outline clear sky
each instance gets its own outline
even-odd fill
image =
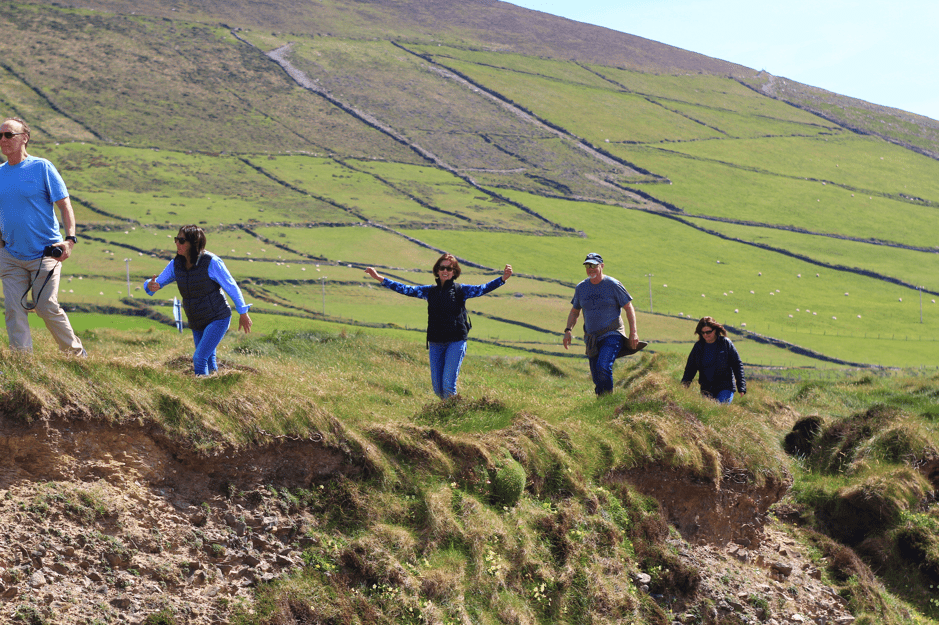
[[[765,0],[511,0],[512,4],[624,32],[738,64],[879,105],[890,106],[939,120],[939,0],[798,0],[769,2]]]

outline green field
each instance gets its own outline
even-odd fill
[[[511,263],[517,275],[506,288],[470,303],[479,349],[560,353],[559,335],[586,252],[603,253],[609,274],[624,282],[640,312],[640,336],[661,351],[684,352],[690,345],[689,320],[710,314],[734,329],[748,363],[836,366],[831,360],[886,366],[939,366],[933,346],[937,265],[932,233],[939,192],[937,161],[873,135],[860,135],[833,121],[746,87],[747,76],[637,71],[633,68],[417,38],[409,43],[241,29],[237,37],[227,30],[190,21],[15,5],[4,19],[18,21],[24,41],[9,45],[0,78],[9,106],[36,122],[32,152],[56,162],[72,192],[82,242],[64,270],[60,301],[90,316],[83,329],[102,321],[93,311],[127,312],[160,305],[139,289],[172,258],[172,238],[179,226],[193,222],[207,229],[209,250],[221,255],[259,311],[286,311],[255,327],[264,332],[305,323],[343,323],[420,340],[426,308],[378,287],[362,272],[367,265],[406,283],[427,283],[432,262],[445,250],[465,264],[464,282],[482,283]],[[38,69],[29,62],[28,48],[71,33],[69,54]],[[287,59],[315,87],[304,90],[262,52],[292,42]],[[124,77],[121,92],[87,81],[65,88],[73,72],[99,73],[105,67]],[[750,332],[820,353],[820,360],[749,339]],[[153,52],[170,41],[180,58],[155,65]],[[111,58],[104,50],[126,50],[132,40],[142,53]],[[917,286],[925,287],[922,324]],[[186,75],[185,89],[169,79]]]
[[[539,229],[524,231],[529,215],[502,201],[522,230],[494,231],[457,227],[463,220],[426,210],[408,197],[472,214],[474,202],[491,201],[458,178],[423,167],[364,162],[352,173],[328,158],[290,157],[278,160],[277,176],[295,187],[322,188],[337,175],[359,181],[346,191],[320,191],[340,204],[373,192],[374,204],[372,223],[325,226],[318,221],[279,223],[206,222],[210,250],[221,255],[252,297],[310,319],[324,318],[372,325],[393,324],[408,329],[423,328],[426,314],[421,302],[405,300],[371,282],[361,269],[372,264],[395,279],[425,284],[439,249],[489,268],[489,272],[466,266],[463,282],[482,283],[497,275],[504,264],[512,264],[518,276],[504,289],[470,304],[477,317],[474,335],[510,347],[558,351],[558,329],[566,316],[572,286],[584,276],[579,262],[588,251],[601,251],[609,273],[625,283],[639,310],[685,319],[711,315],[738,330],[771,336],[844,361],[894,366],[936,365],[930,338],[932,296],[925,299],[924,323],[920,323],[918,291],[819,263],[871,271],[932,289],[932,254],[835,239],[819,247],[820,236],[692,218],[686,224],[659,214],[599,203],[575,202],[502,189],[500,196],[539,215],[542,223],[581,231],[583,235],[543,236]],[[243,170],[209,167],[202,156],[158,153],[161,163],[172,162],[185,176],[174,178],[176,198],[157,198],[175,213],[148,224],[145,209],[133,213],[133,221],[82,222],[82,246],[66,266],[59,299],[66,304],[127,308],[126,268],[130,265],[132,297],[151,305],[139,285],[166,265],[178,224],[205,221],[207,200],[191,201],[199,184],[191,172],[206,171],[218,176],[213,193],[225,188],[226,177],[237,178]],[[83,191],[79,175],[76,196],[94,197],[95,207],[123,217],[128,195],[121,191]],[[672,328],[640,325],[641,337],[670,351],[686,351],[688,335],[676,336]],[[791,353],[765,346],[744,359],[761,364],[792,363]],[[881,220],[866,226],[855,211],[851,227],[860,231],[911,223],[882,216],[872,209],[864,213]],[[151,152],[120,148],[114,167],[123,172]],[[877,328],[891,328],[890,337],[904,337],[875,347],[867,342]],[[101,154],[95,146],[59,146],[76,163],[81,150]],[[746,240],[802,255],[813,263],[745,244]],[[837,218],[815,216],[818,228],[838,226]],[[378,199],[402,197],[400,211]],[[225,195],[212,195],[216,207],[230,206]],[[911,240],[910,228],[894,231],[895,238]],[[902,202],[906,208],[926,214],[930,208]],[[299,194],[279,188],[274,196]],[[120,175],[110,181],[134,180]],[[420,210],[432,216],[421,221]]]

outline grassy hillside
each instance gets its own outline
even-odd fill
[[[604,253],[610,273],[627,284],[639,310],[679,320],[711,314],[743,333],[756,332],[823,356],[818,365],[939,366],[931,347],[932,301],[939,290],[932,277],[931,221],[937,194],[935,160],[901,145],[905,139],[861,135],[855,126],[756,89],[758,74],[629,36],[557,20],[502,4],[463,6],[324,3],[313,14],[296,13],[289,28],[253,5],[232,5],[221,26],[210,3],[178,11],[110,3],[93,10],[14,3],[3,18],[23,35],[4,44],[3,99],[9,110],[34,124],[33,152],[59,164],[76,202],[85,245],[70,263],[72,280],[61,295],[78,315],[110,311],[141,312],[139,282],[161,269],[174,228],[186,223],[200,223],[210,232],[210,247],[228,260],[262,312],[419,329],[421,310],[369,286],[360,269],[370,265],[408,270],[395,276],[420,284],[439,251],[454,251],[472,270],[465,279],[483,281],[508,261],[521,274],[508,291],[478,304],[477,337],[510,347],[556,353],[570,287],[582,278],[579,261],[588,250]],[[640,319],[641,334],[659,351],[681,350],[687,326]],[[789,365],[799,361],[790,350],[761,350],[743,356],[750,364]],[[122,259],[130,258],[133,303],[128,299]],[[391,25],[381,37],[369,30],[380,15]],[[58,41],[67,42],[60,55],[43,54]],[[580,31],[592,33],[592,44],[576,44]],[[284,46],[282,66],[267,53]],[[523,15],[534,32],[516,28]],[[921,324],[918,286],[925,301]],[[545,28],[537,45],[529,36]]]

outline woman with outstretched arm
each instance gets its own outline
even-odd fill
[[[511,265],[505,265],[503,275],[483,285],[464,285],[455,283],[462,273],[457,259],[452,254],[443,254],[432,267],[436,284],[419,286],[406,285],[382,276],[372,267],[365,269],[366,274],[379,281],[383,287],[393,290],[403,295],[428,300],[427,340],[433,390],[438,397],[445,399],[456,394],[456,386],[460,368],[466,352],[468,333],[470,326],[465,306],[466,299],[484,295],[503,285],[513,273]]]

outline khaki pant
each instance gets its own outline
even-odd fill
[[[61,264],[49,257],[28,261],[22,261],[9,254],[5,248],[0,248],[0,277],[2,281],[5,304],[5,321],[11,348],[23,351],[32,351],[32,342],[28,320],[28,311],[23,307],[23,303],[35,302],[35,312],[42,318],[58,345],[61,351],[80,356],[84,351],[81,341],[75,334],[66,314],[57,301],[61,269]],[[29,287],[31,278],[33,282],[30,296],[22,297]],[[49,271],[54,272],[40,292]]]

